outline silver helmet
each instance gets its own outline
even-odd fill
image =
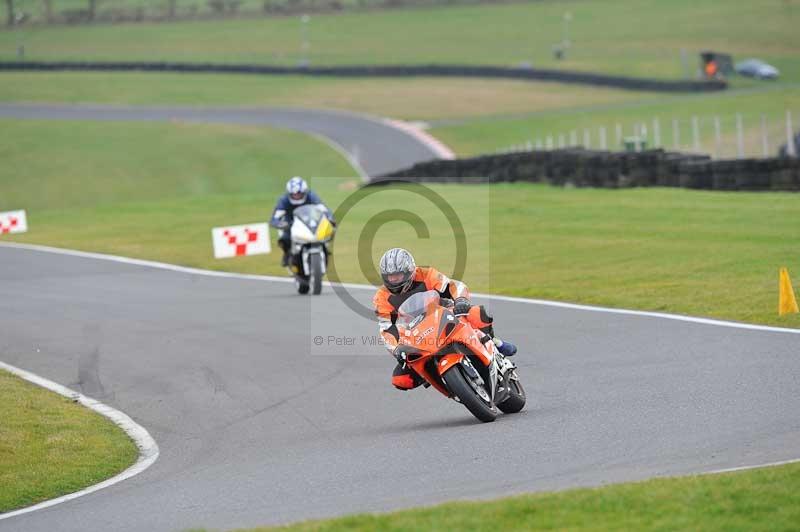
[[[408,290],[413,282],[416,268],[415,262],[413,256],[406,250],[402,248],[392,248],[384,253],[380,261],[379,267],[384,286],[392,293],[402,293]]]

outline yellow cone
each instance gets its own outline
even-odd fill
[[[779,292],[779,315],[782,316],[786,314],[800,312],[795,296],[793,288],[786,267],[780,269]]]

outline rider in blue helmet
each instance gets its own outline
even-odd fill
[[[272,215],[270,224],[278,229],[278,244],[283,251],[282,266],[288,266],[291,237],[289,230],[292,222],[294,209],[302,205],[311,204],[319,204],[327,210],[321,198],[310,189],[306,181],[300,177],[294,176],[286,183],[286,193],[279,198]],[[332,215],[328,210],[328,216],[332,219]]]

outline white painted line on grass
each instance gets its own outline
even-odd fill
[[[132,477],[144,471],[155,462],[159,455],[159,447],[146,429],[136,423],[126,414],[102,403],[35,374],[0,361],[0,367],[27,381],[68,398],[108,418],[125,431],[138,447],[139,451],[139,457],[133,465],[119,474],[104,481],[76,492],[17,510],[0,514],[0,520],[9,518],[53,506],[88,494],[110,486]]]
[[[474,293],[474,297],[517,303],[561,308],[584,311],[647,317],[731,328],[769,332],[800,334],[800,329],[794,329],[727,321],[665,313],[611,308],[508,296],[490,294]],[[9,242],[0,242],[0,246],[10,247],[117,262],[197,275],[263,281],[293,283],[293,278],[283,277],[225,272],[178,266],[170,264],[118,256],[64,249],[38,245]],[[346,288],[376,290],[375,286],[350,283],[336,283]],[[332,284],[327,282],[327,287]]]

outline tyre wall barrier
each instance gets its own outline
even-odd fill
[[[639,152],[609,152],[573,148],[549,151],[536,151],[489,155],[453,160],[436,160],[419,163],[411,167],[370,179],[370,186],[399,180],[420,182],[463,183],[531,182],[565,186],[609,188],[648,187],[656,186],[714,190],[787,191],[800,191],[800,159],[791,158],[712,160],[709,156],[671,152],[658,149]]]
[[[133,71],[199,73],[225,73],[275,75],[293,75],[347,77],[461,77],[498,78],[556,82],[607,87],[643,91],[670,92],[702,92],[725,90],[728,84],[722,80],[702,81],[655,79],[618,76],[595,73],[545,69],[504,67],[436,64],[426,65],[353,65],[331,66],[279,66],[247,64],[180,63],[168,62],[86,62],[0,61],[0,71]]]

